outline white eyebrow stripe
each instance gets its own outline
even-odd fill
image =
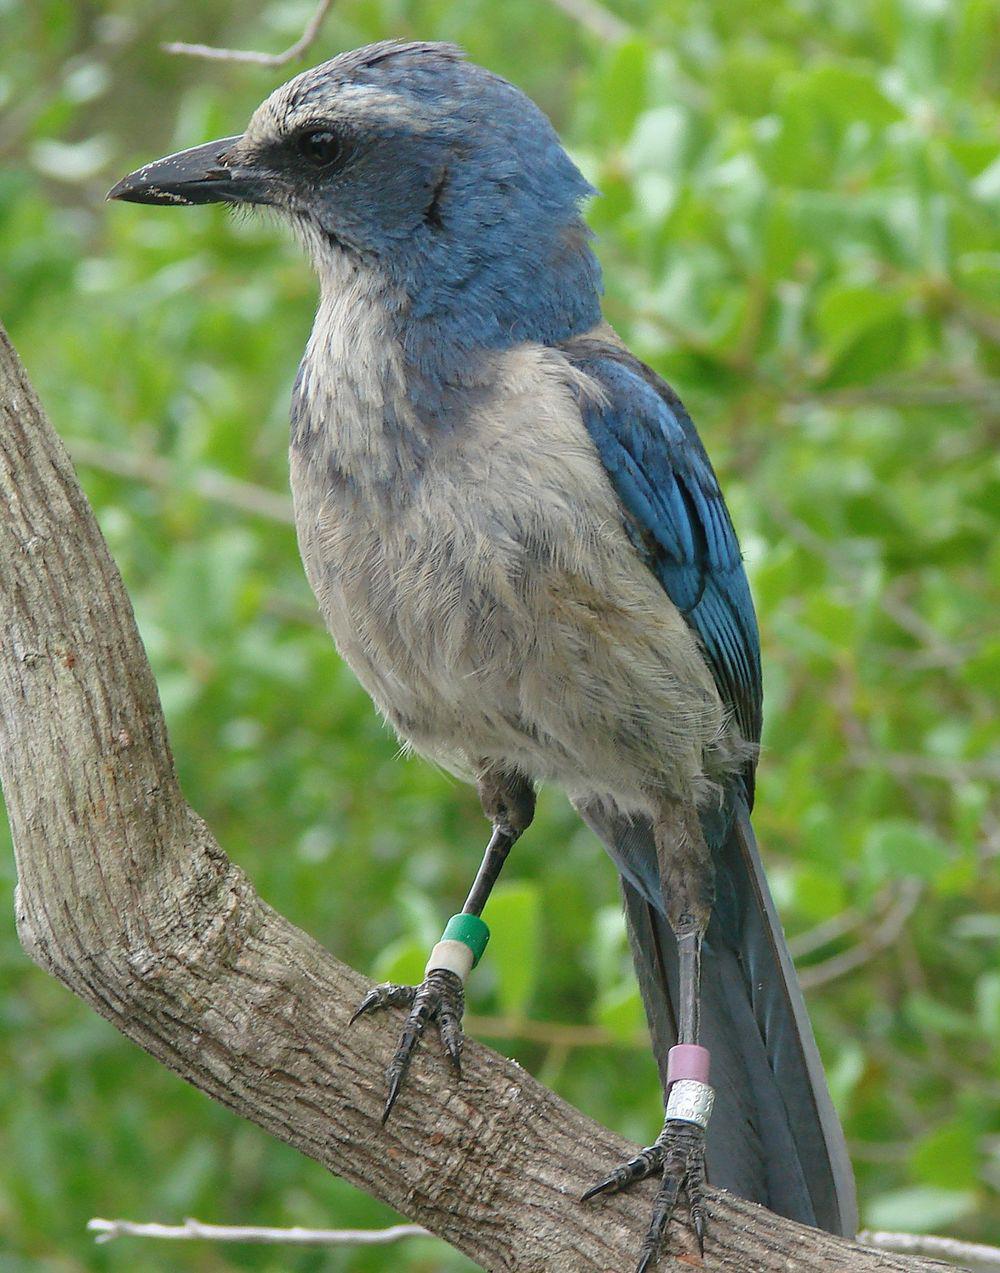
[[[415,109],[414,102],[404,95],[375,84],[339,83],[298,95],[279,90],[258,108],[247,127],[245,138],[253,144],[281,141],[291,133],[311,124],[351,127],[355,126],[364,131],[366,126],[374,132],[385,126],[405,125],[406,130],[418,135],[435,129],[436,114],[433,110]]]

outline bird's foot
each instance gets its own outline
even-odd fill
[[[646,1273],[654,1267],[663,1244],[663,1240],[681,1192],[685,1194],[689,1213],[700,1251],[704,1255],[705,1218],[705,1130],[695,1123],[668,1119],[656,1141],[583,1195],[584,1201],[597,1195],[615,1193],[654,1174],[661,1174],[661,1180],[650,1225],[642,1246],[636,1273]]]
[[[383,1124],[387,1121],[405,1080],[415,1050],[429,1022],[435,1023],[446,1051],[459,1077],[461,1073],[461,1054],[463,1039],[461,1021],[464,1010],[463,981],[453,970],[436,968],[429,971],[419,987],[387,983],[375,987],[367,993],[351,1018],[351,1024],[362,1015],[382,1008],[405,1007],[409,1009],[398,1046],[386,1071],[388,1092],[382,1115]]]

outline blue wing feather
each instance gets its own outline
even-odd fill
[[[761,723],[761,680],[759,639],[754,609],[738,543],[717,479],[690,416],[666,383],[626,351],[604,342],[579,340],[565,347],[569,358],[599,386],[600,394],[581,395],[581,414],[623,507],[626,527],[638,551],[699,638],[724,702],[730,707],[746,739],[759,742]]]
[[[734,783],[722,808],[702,809],[702,826],[715,863],[716,895],[704,945],[701,989],[703,1041],[711,1048],[718,1092],[717,1111],[708,1130],[709,1171],[715,1181],[798,1221],[851,1235],[857,1226],[851,1169],[779,921],[771,901],[739,783]],[[587,374],[579,390],[580,412],[621,505],[623,521],[639,554],[697,635],[720,692],[748,740],[759,741],[761,721],[761,672],[757,625],[739,546],[714,472],[689,416],[668,385],[626,351],[608,342],[584,338],[563,346],[574,365]],[[676,1036],[677,952],[666,918],[652,822],[610,811],[596,801],[576,806],[606,845],[622,876],[633,954],[661,1072]],[[753,763],[743,773],[747,802],[752,798]]]

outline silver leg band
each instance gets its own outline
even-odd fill
[[[707,1084],[696,1080],[686,1079],[679,1079],[672,1084],[669,1090],[665,1115],[667,1120],[687,1122],[695,1124],[703,1129],[707,1127],[714,1103],[714,1089]]]

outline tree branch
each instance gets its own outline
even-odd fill
[[[631,1146],[571,1108],[509,1060],[469,1041],[460,1084],[434,1049],[425,1049],[386,1129],[380,1126],[384,1068],[396,1039],[385,1021],[362,1021],[348,1030],[349,1015],[369,984],[264,903],[185,801],[178,785],[155,685],[122,584],[62,445],[51,429],[4,332],[0,329],[0,613],[0,767],[18,868],[16,911],[19,935],[28,954],[143,1048],[207,1094],[447,1240],[489,1270],[617,1270],[632,1264],[648,1221],[652,1183],[597,1205],[576,1201],[598,1171],[633,1151]],[[876,1252],[778,1218],[761,1208],[714,1191],[705,1268],[781,1273],[934,1268],[921,1259]],[[672,1249],[693,1253],[693,1236],[676,1227]]]
[[[270,67],[280,67],[304,55],[315,41],[334,0],[320,0],[300,37],[290,46],[281,53],[271,54],[250,50],[241,50],[181,42],[172,42],[161,45],[162,51],[174,55],[187,55],[209,60],[232,61]]]

